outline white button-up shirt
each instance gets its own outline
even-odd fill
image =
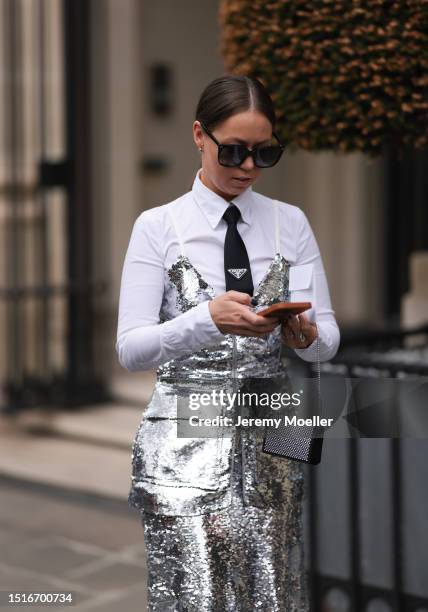
[[[120,291],[116,348],[120,364],[129,371],[153,369],[166,361],[217,343],[225,337],[213,321],[206,301],[170,320],[160,323],[159,315],[164,289],[164,270],[172,265],[180,253],[180,245],[165,204],[142,212],[135,221],[123,266]],[[281,253],[291,263],[289,288],[291,301],[311,301],[314,307],[305,314],[317,323],[320,342],[320,359],[325,362],[336,354],[341,338],[331,304],[327,280],[317,242],[304,212],[296,206],[279,201],[279,236]],[[184,243],[187,256],[206,282],[214,289],[216,297],[225,292],[224,261],[224,245],[227,223],[222,217],[229,203],[203,184],[199,177],[201,168],[196,174],[191,190],[170,203]],[[257,287],[275,254],[274,200],[254,191],[251,185],[232,200],[242,213],[237,225],[249,256],[254,287]],[[308,347],[294,350],[303,360],[316,361],[316,341]]]

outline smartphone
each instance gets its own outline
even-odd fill
[[[296,315],[301,313],[311,308],[313,304],[310,302],[280,302],[272,305],[263,310],[256,312],[256,314],[267,317],[276,317],[283,321],[284,321],[292,315]]]

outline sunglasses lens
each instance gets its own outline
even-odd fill
[[[226,166],[231,167],[240,166],[244,158],[246,151],[245,147],[241,145],[235,144],[230,145],[224,145],[221,150],[219,154],[219,160],[220,164]]]
[[[229,145],[223,145],[219,154],[219,163],[224,166],[231,167],[236,167],[241,165],[247,156],[247,150],[244,145],[236,144]],[[279,160],[282,154],[282,149],[278,146],[273,145],[271,146],[261,147],[256,149],[255,160],[255,166],[263,168],[275,165]]]
[[[269,146],[265,147],[261,147],[257,149],[256,162],[255,162],[258,167],[269,167],[277,163],[282,155],[282,151],[281,147],[277,146]]]

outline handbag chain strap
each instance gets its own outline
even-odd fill
[[[318,330],[317,331],[317,335],[316,339],[317,347],[316,368],[317,382],[317,386],[318,404],[319,410],[318,410],[320,418],[322,417],[323,407],[322,409],[321,392],[321,384],[320,351],[320,342]]]

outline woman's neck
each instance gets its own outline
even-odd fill
[[[230,202],[237,194],[233,195],[222,192],[215,187],[210,181],[206,182],[205,178],[203,176],[203,171],[201,171],[199,175],[199,177],[202,183],[209,189],[227,201]]]

